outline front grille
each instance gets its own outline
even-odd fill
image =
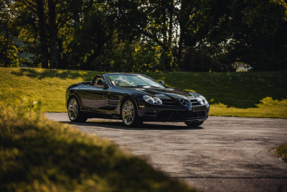
[[[172,115],[172,119],[184,119],[201,117],[205,116],[205,111],[195,112],[187,111],[189,112],[182,111],[178,111],[180,112],[175,113]]]
[[[174,112],[175,111],[162,111],[157,114],[157,119],[169,119]]]
[[[162,99],[163,105],[176,105],[176,104],[173,100],[169,99],[171,100],[166,99]]]
[[[178,105],[179,103],[173,100],[169,99],[161,99],[163,103],[163,105]],[[198,101],[197,99],[192,99],[191,101],[190,99],[191,104],[193,105],[191,106],[196,106],[201,105]]]
[[[192,106],[195,106],[200,105],[200,104],[197,99],[194,99],[189,101],[191,102]]]
[[[192,119],[196,118],[205,117],[206,115],[205,111],[196,112],[188,111],[162,111],[157,114],[157,119],[168,120],[181,120]]]

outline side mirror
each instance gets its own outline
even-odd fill
[[[160,80],[159,83],[163,85],[164,85],[164,81]]]

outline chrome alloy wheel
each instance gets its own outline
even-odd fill
[[[124,104],[122,108],[122,118],[125,124],[127,125],[131,125],[133,123],[135,116],[135,111],[133,103],[131,101],[127,100]]]
[[[78,104],[76,100],[75,99],[71,99],[69,102],[68,107],[68,113],[69,117],[72,121],[76,119],[78,115]]]

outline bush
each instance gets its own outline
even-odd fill
[[[46,117],[39,113],[40,110],[37,104],[30,106],[28,111],[26,104],[11,106],[6,106],[0,102],[0,191],[83,191],[190,191],[195,191],[177,180],[170,179],[162,173],[155,170],[143,160],[120,151],[115,144],[111,143],[96,136],[90,136],[67,124],[62,124],[48,120]]]
[[[234,61],[234,59],[229,54],[225,53],[224,54],[223,48],[217,47],[213,47],[204,46],[197,48],[189,47],[184,50],[184,57],[182,61],[181,68],[186,71],[207,72],[235,72],[235,68],[231,65]]]
[[[3,35],[0,32],[0,43],[1,41],[0,48],[0,67],[19,67],[23,62],[27,62],[27,59],[23,59],[18,56],[17,54],[19,51],[14,42],[12,39],[13,38],[7,38]]]
[[[275,151],[276,155],[284,161],[287,161],[287,144],[284,142],[282,143],[276,147]]]

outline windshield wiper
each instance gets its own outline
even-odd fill
[[[120,86],[118,87],[131,88],[136,88],[136,86]]]
[[[162,87],[148,85],[138,85],[135,87],[142,88],[160,88]]]
[[[148,85],[137,85],[134,87],[138,88],[142,88]]]
[[[155,86],[151,86],[149,87],[158,88],[163,88],[161,87]]]
[[[137,85],[135,86],[120,86],[118,87],[132,88],[152,88],[150,87],[157,88],[163,88],[161,87],[156,86],[144,85]]]

